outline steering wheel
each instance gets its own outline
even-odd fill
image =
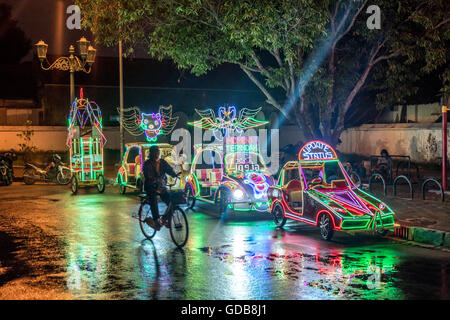
[[[310,182],[310,184],[315,186],[323,183],[323,179],[321,177],[317,177],[313,179]]]

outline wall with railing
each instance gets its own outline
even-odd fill
[[[412,162],[421,163],[432,162],[439,163],[442,153],[441,123],[399,123],[397,124],[379,124],[363,125],[359,127],[349,128],[342,133],[340,138],[343,142],[336,148],[341,152],[347,154],[355,154],[368,157],[372,155],[379,155],[382,149],[387,149],[390,154],[402,155],[406,155],[410,156]],[[448,133],[447,138],[450,144],[450,136]],[[450,148],[447,155],[450,157]]]

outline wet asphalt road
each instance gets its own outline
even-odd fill
[[[353,235],[337,233],[331,242],[322,241],[316,228],[289,221],[284,230],[276,230],[268,214],[256,213],[238,213],[230,215],[226,221],[219,219],[213,206],[204,204],[189,212],[190,238],[184,250],[175,249],[167,229],[158,233],[152,242],[144,239],[137,222],[132,215],[139,205],[136,194],[119,195],[116,187],[108,186],[105,194],[98,194],[95,188],[82,190],[74,197],[68,187],[40,184],[28,186],[16,181],[11,187],[0,187],[0,299],[449,299],[450,269],[450,253],[417,247],[368,234]]]

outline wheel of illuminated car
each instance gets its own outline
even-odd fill
[[[136,185],[137,189],[139,193],[139,194],[143,193],[143,183],[141,179],[138,179]]]
[[[126,186],[124,184],[123,179],[121,174],[118,174],[118,185],[120,194],[125,194],[126,192]]]
[[[78,184],[78,180],[76,175],[73,175],[71,178],[71,183],[70,181],[71,186],[71,190],[73,194],[77,194],[79,185]]]
[[[322,213],[319,217],[319,226],[321,235],[323,239],[328,241],[329,240],[333,237],[334,231],[332,219],[328,213]]]
[[[277,204],[275,204],[272,210],[272,213],[273,219],[275,223],[278,228],[282,228],[285,224],[287,220],[284,214],[284,211],[282,207],[278,202]]]
[[[228,212],[228,200],[230,197],[230,192],[227,190],[223,188],[221,188],[220,190],[219,188],[218,194],[215,201],[219,208],[219,212],[221,216],[222,216]]]
[[[185,189],[186,200],[186,204],[188,209],[192,209],[194,207],[196,199],[194,196],[194,192],[191,185],[190,184],[186,184]]]
[[[106,182],[104,176],[101,174],[100,174],[97,179],[97,188],[99,193],[103,193],[105,190],[106,186]]]

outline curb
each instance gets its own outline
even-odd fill
[[[397,237],[389,236],[385,236],[385,238],[391,239],[391,240],[399,242],[405,245],[420,247],[426,249],[430,249],[437,250],[450,253],[450,248],[449,248],[442,246],[435,246],[428,244],[421,243],[403,239]]]
[[[405,240],[410,241],[417,244],[424,244],[428,247],[436,248],[437,247],[447,248],[450,249],[450,232],[447,232],[439,230],[421,227],[415,227],[398,225],[395,229],[394,233],[392,237],[397,239],[399,238]]]

